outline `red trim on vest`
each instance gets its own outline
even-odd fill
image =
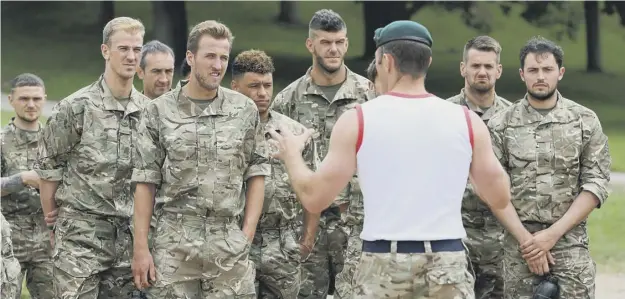
[[[360,105],[356,105],[357,118],[358,122],[358,134],[356,146],[356,152],[358,152],[361,146],[363,140],[364,128],[364,118],[361,106]]]
[[[468,107],[464,106],[462,106],[464,111],[466,121],[468,128],[468,132],[471,146],[472,150],[474,146],[474,140],[473,129],[471,120]]]
[[[434,95],[430,93],[422,94],[409,94],[394,92],[389,92],[385,94],[387,95],[405,98],[426,98],[434,96]]]

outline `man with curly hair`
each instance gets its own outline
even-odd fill
[[[293,220],[304,212],[305,225],[303,232],[305,239],[309,238],[306,234],[311,231],[314,239],[314,233],[319,215],[313,215],[304,211],[288,181],[286,170],[281,162],[276,159],[270,159],[271,169],[271,176],[266,177],[265,184],[265,196],[263,208],[251,249],[250,257],[256,265],[256,275],[255,286],[259,298],[276,298],[293,299],[297,298],[300,287],[300,254],[307,250],[301,250],[298,245],[297,230],[299,225]],[[286,126],[295,132],[303,133],[306,128],[290,118],[269,109],[271,103],[273,91],[273,72],[275,71],[272,60],[265,52],[257,50],[249,50],[241,53],[235,58],[233,63],[231,88],[245,95],[253,100],[258,108],[263,129]],[[311,168],[314,163],[314,151],[315,147],[312,142],[307,144],[303,156]]]

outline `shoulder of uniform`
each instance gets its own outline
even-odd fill
[[[515,102],[517,103],[511,103],[500,111],[494,114],[492,118],[488,122],[488,127],[496,130],[505,128],[512,120],[513,116],[518,110],[522,108],[520,101]]]
[[[272,110],[271,115],[276,121],[278,123],[289,128],[293,133],[299,134],[303,133],[306,128],[304,125],[285,115]]]
[[[144,105],[145,110],[152,113],[160,111],[160,109],[171,110],[171,107],[175,106],[177,102],[176,95],[173,90],[171,90],[154,99],[149,99]]]
[[[133,87],[133,91],[131,95],[132,99],[138,103],[139,105],[144,106],[148,103],[152,101],[153,100],[143,94]]]
[[[252,99],[245,95],[241,93],[231,89],[223,87],[220,87],[223,93],[224,97],[224,102],[229,104],[234,109],[246,110],[257,112],[258,108]]]
[[[567,98],[561,97],[560,99],[562,107],[564,108],[572,113],[573,113],[573,117],[580,117],[587,120],[598,119],[598,117],[593,110]]]
[[[233,103],[238,103],[247,105],[251,105],[255,106],[255,105],[252,99],[245,95],[237,91],[224,87],[219,87],[221,88],[226,100]]]
[[[1,128],[0,129],[0,138],[3,138],[12,131],[10,127],[10,124],[8,124]]]
[[[508,106],[512,105],[512,102],[500,96],[497,96],[498,101],[500,101],[504,106]]]
[[[463,98],[462,94],[459,94],[452,96],[445,100],[456,104],[461,104],[463,100]]]
[[[53,110],[59,111],[64,107],[71,109],[75,113],[79,113],[84,111],[84,107],[88,102],[96,99],[99,95],[99,91],[95,83],[93,83],[87,86],[86,86],[67,96],[61,100],[57,102],[53,108]]]

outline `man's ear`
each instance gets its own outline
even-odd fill
[[[139,79],[143,80],[144,78],[144,73],[143,68],[142,70],[140,66],[137,66],[136,71],[137,69],[136,73],[137,71],[137,77],[138,75]]]

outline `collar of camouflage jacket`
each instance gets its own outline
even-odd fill
[[[19,145],[31,143],[37,141],[38,135],[42,126],[41,122],[38,122],[38,131],[31,131],[23,130],[17,127],[14,123],[15,117],[12,117],[7,127],[13,134],[15,138]]]
[[[175,90],[174,94],[176,98],[178,105],[179,110],[182,118],[191,118],[199,116],[206,116],[229,115],[225,105],[225,95],[221,86],[218,88],[217,97],[213,100],[211,102],[207,108],[203,110],[197,105],[190,100],[182,91],[182,86],[181,86]]]
[[[342,66],[346,68],[346,80],[342,84],[340,88],[335,95],[334,99],[327,99],[325,95],[318,85],[314,83],[311,75],[312,67],[309,68],[304,76],[303,81],[305,88],[304,95],[317,95],[322,97],[327,100],[331,103],[337,100],[346,99],[353,99],[358,98],[359,93],[365,92],[366,87],[362,87],[356,76],[356,74],[352,71],[345,65]]]
[[[105,110],[114,111],[124,111],[126,116],[127,115],[141,110],[140,100],[136,98],[142,94],[132,86],[130,97],[130,101],[125,109],[120,102],[114,97],[108,85],[104,79],[103,73],[98,80],[98,85],[100,93],[100,97],[102,98]]]
[[[523,108],[520,117],[522,117],[525,123],[533,123],[537,122],[546,123],[565,123],[570,122],[572,117],[575,117],[570,113],[565,113],[566,107],[564,102],[565,98],[556,90],[556,94],[557,98],[556,105],[551,109],[549,113],[544,116],[538,111],[530,105],[527,93],[520,101]]]
[[[494,100],[492,106],[485,111],[480,107],[469,100],[465,93],[465,89],[462,87],[460,95],[464,102],[467,107],[471,110],[477,113],[483,120],[487,120],[491,118],[495,113],[501,110],[503,103],[504,105],[503,101],[495,92],[494,96]]]

